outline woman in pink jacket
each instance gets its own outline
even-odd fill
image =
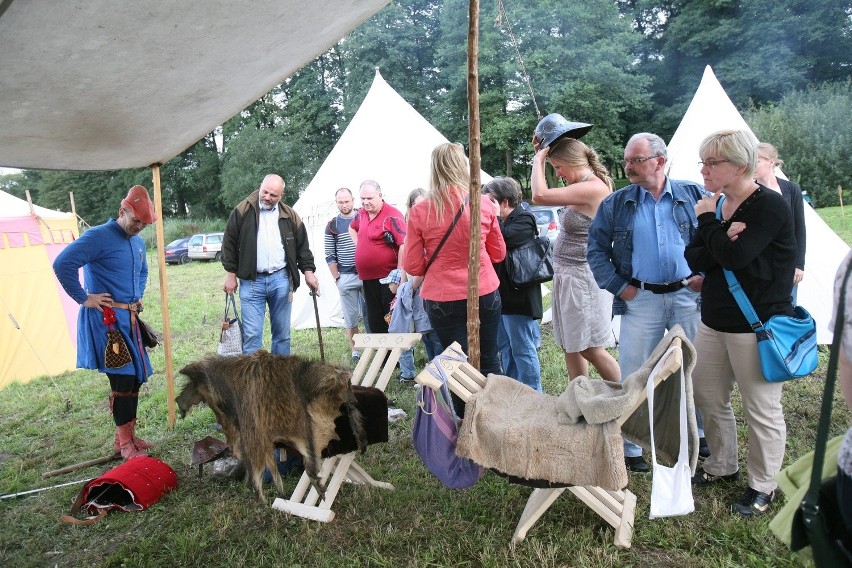
[[[416,276],[424,276],[421,293],[429,319],[444,349],[456,340],[466,352],[468,348],[467,326],[468,263],[471,233],[469,203],[469,166],[462,145],[445,143],[433,149],[431,160],[431,188],[426,200],[414,206],[409,213],[403,263],[405,271]],[[494,205],[486,196],[477,196],[476,204],[480,209],[479,308],[480,330],[480,369],[484,374],[501,372],[497,346],[497,336],[502,307],[498,291],[499,280],[492,265],[505,259],[506,250]],[[461,213],[453,228],[452,223],[461,209]],[[445,243],[436,251],[446,235]]]

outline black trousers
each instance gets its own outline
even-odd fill
[[[135,419],[137,414],[138,396],[141,385],[137,380],[136,375],[123,375],[107,373],[112,391],[111,396],[111,407],[114,421],[116,426],[120,426]]]

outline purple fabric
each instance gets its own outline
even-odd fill
[[[470,460],[456,456],[456,451],[459,420],[454,412],[445,378],[439,375],[444,372],[439,361],[429,368],[438,368],[439,373],[432,373],[443,381],[439,392],[427,387],[421,388],[417,398],[417,409],[413,426],[413,443],[426,468],[448,487],[455,489],[472,487],[484,473],[483,468]],[[440,354],[437,359],[445,356]]]

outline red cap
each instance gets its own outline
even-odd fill
[[[147,224],[152,224],[156,219],[153,205],[149,197],[148,191],[144,186],[136,185],[131,188],[125,198],[121,203],[122,207],[131,210],[137,219]]]

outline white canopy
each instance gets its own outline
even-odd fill
[[[120,2],[97,0],[82,2],[57,2],[50,0],[8,0],[0,2],[0,70],[0,117],[0,166],[43,169],[94,170],[146,167],[174,157],[302,67],[381,8],[388,0],[271,0],[231,1],[211,0]]]
[[[321,295],[317,300],[322,327],[343,327],[343,322],[339,296],[335,283],[325,262],[324,241],[324,230],[329,220],[339,213],[335,203],[335,191],[344,186],[351,190],[358,206],[358,190],[362,180],[373,179],[380,184],[385,201],[405,213],[407,196],[416,187],[429,188],[431,154],[436,145],[449,141],[424,118],[385,81],[377,70],[373,83],[364,100],[341,137],[297,202],[294,207],[306,225],[309,235],[310,247],[316,262]],[[291,318],[293,328],[302,329],[316,326],[314,307],[306,286],[301,286],[295,295]],[[493,178],[481,171],[481,183],[486,183]]]
[[[716,78],[711,68],[707,66],[700,84],[679,126],[668,145],[669,163],[669,176],[673,179],[684,179],[704,184],[698,163],[700,143],[709,135],[723,129],[750,129]],[[810,206],[804,206],[807,242],[804,278],[798,287],[797,302],[808,310],[816,321],[819,344],[830,344],[832,339],[832,331],[828,327],[832,312],[833,280],[838,267],[850,248],[819,216]],[[784,176],[777,170],[776,175]]]

